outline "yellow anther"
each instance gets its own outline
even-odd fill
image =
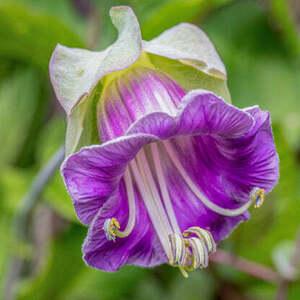
[[[118,230],[119,228],[120,230],[120,226],[118,220],[116,218],[112,218],[111,221],[109,228],[109,232],[113,235],[116,235]]]
[[[265,193],[264,189],[263,189],[256,187],[254,188],[253,188],[250,194],[250,196],[251,200],[255,202],[254,205],[255,208],[257,208],[261,207],[264,201],[264,197]]]
[[[208,253],[212,253],[216,251],[216,245],[213,238],[212,234],[209,231],[199,227],[190,227],[190,228],[184,231],[183,236],[185,237],[189,237],[194,234],[195,235],[202,241],[204,242],[207,248],[208,252]]]
[[[190,243],[189,245],[188,239],[184,239],[185,245],[186,248],[190,247]],[[182,235],[187,236],[185,233]]]
[[[105,233],[106,237],[109,241],[115,241],[116,239],[116,237],[124,238],[128,236],[132,231],[132,228],[128,229],[129,230],[120,231],[120,225],[117,219],[115,218],[108,219],[107,218],[104,224],[103,229]]]
[[[216,245],[214,241],[213,237],[209,231],[199,227],[190,227],[181,234],[183,235],[176,234],[170,235],[169,238],[171,245],[172,252],[171,252],[169,260],[170,265],[174,266],[179,268],[182,274],[186,278],[189,272],[199,268],[204,268],[208,266],[209,253],[213,253],[216,249]]]
[[[118,220],[115,218],[110,218],[112,219],[107,219],[104,223],[103,229],[105,233],[106,237],[109,241],[115,241],[116,237],[117,235],[118,237],[118,232],[120,228],[120,226]]]

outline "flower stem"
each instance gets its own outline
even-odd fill
[[[22,200],[19,208],[13,220],[13,224],[14,232],[17,238],[23,241],[27,241],[27,229],[31,214],[35,206],[39,200],[41,195],[47,184],[53,176],[55,172],[64,159],[65,151],[64,147],[61,147],[53,156],[50,160],[38,173],[34,179],[28,191],[25,195]],[[16,285],[18,281],[24,262],[23,258],[13,255],[9,267],[7,277],[5,284],[3,299],[8,300],[12,300],[16,299]]]
[[[235,269],[265,281],[269,282],[273,284],[278,284],[280,280],[280,276],[278,275],[276,271],[268,267],[255,262],[250,261],[246,259],[236,256],[223,250],[218,249],[215,253],[210,255],[210,260],[216,263],[227,265]]]

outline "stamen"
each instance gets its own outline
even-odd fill
[[[106,220],[104,224],[103,229],[108,240],[110,240],[115,241],[116,237],[121,237],[121,238],[129,236],[133,229],[135,224],[135,200],[133,186],[131,178],[130,171],[127,169],[124,174],[124,179],[126,188],[129,210],[129,216],[127,225],[124,231],[120,231],[120,226],[118,221],[116,218],[108,219]]]
[[[255,202],[254,207],[257,208],[261,207],[264,201],[264,190],[258,187],[255,187],[251,190],[250,195],[250,201],[254,201]]]
[[[104,223],[103,229],[105,233],[107,240],[111,241],[115,241],[116,237],[116,233],[120,226],[116,218],[108,218],[110,219],[106,219]]]
[[[193,254],[191,258],[191,263],[185,268],[188,270],[193,270],[199,268],[203,268],[208,266],[208,253],[207,249],[200,239],[196,238],[190,238],[188,241],[189,245],[192,249],[192,252]]]
[[[132,169],[135,180],[138,187],[147,210],[152,223],[161,243],[164,250],[169,259],[171,258],[171,249],[169,241],[168,236],[171,232],[167,232],[167,229],[164,224],[155,204],[153,199],[152,194],[144,178],[144,174],[141,175],[136,163],[133,159],[130,164],[131,169]]]
[[[194,234],[206,245],[208,252],[208,253],[212,253],[216,251],[216,245],[212,236],[210,232],[199,227],[190,227],[190,228],[184,231],[183,235],[184,237],[188,237]]]
[[[152,198],[161,218],[168,232],[171,233],[173,232],[161,201],[161,199],[154,180],[146,155],[143,149],[138,153],[137,157],[137,161],[140,168],[140,171],[145,181],[150,189],[151,195],[152,193]]]
[[[171,246],[171,251],[172,255],[169,261],[170,265],[177,266],[183,266],[185,262],[187,254],[186,244],[184,239],[183,239],[181,235],[174,233],[176,234],[173,234],[169,235],[169,239]]]
[[[179,234],[181,233],[173,208],[169,194],[166,183],[162,168],[161,163],[160,157],[157,145],[156,143],[152,143],[151,146],[155,169],[156,171],[159,184],[162,195],[163,201],[171,224],[173,228],[174,232]]]
[[[135,182],[143,200],[154,228],[158,236],[162,246],[169,260],[170,265],[178,267],[184,277],[189,277],[187,272],[199,268],[205,268],[208,264],[208,255],[216,250],[216,245],[210,232],[199,227],[191,227],[181,233],[172,204],[163,172],[159,150],[160,150],[156,144],[151,144],[150,147],[152,154],[154,166],[158,181],[156,184],[147,157],[143,149],[137,154],[135,159],[131,161],[124,175],[124,179],[128,201],[128,207],[129,215],[126,227],[123,232],[120,229],[120,224],[116,218],[107,219],[104,223],[103,228],[107,239],[111,241],[115,241],[117,237],[127,237],[132,231],[135,224],[135,197],[131,175],[131,171],[134,178]],[[189,185],[191,181],[179,161],[173,153],[169,152],[171,158],[181,174]],[[258,206],[263,200],[263,190],[256,188],[251,191],[251,201],[255,201]],[[159,191],[157,186],[159,184]],[[205,198],[209,203],[209,200]]]
[[[262,188],[259,195],[261,199],[257,199],[257,197],[250,197],[249,201],[240,207],[235,209],[229,209],[221,207],[214,203],[209,200],[199,189],[190,178],[181,163],[173,149],[171,144],[167,141],[164,141],[163,144],[170,158],[185,181],[186,183],[193,192],[208,208],[217,213],[221,215],[228,216],[237,216],[242,214],[247,211],[251,204],[255,201],[256,208],[262,203],[263,197],[263,192]]]
[[[169,236],[172,251],[172,255],[169,262],[171,266],[178,266],[184,277],[188,277],[188,271],[192,271],[198,268],[204,268],[208,266],[209,257],[209,253],[214,252],[216,249],[215,243],[212,236],[210,232],[201,228],[197,227],[192,227],[184,232],[183,236],[180,234],[173,234]],[[197,237],[188,237],[194,233]]]

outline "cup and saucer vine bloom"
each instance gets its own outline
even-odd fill
[[[189,271],[208,266],[209,254],[216,250],[216,244],[227,236],[240,222],[249,219],[248,209],[252,203],[257,207],[262,204],[264,197],[278,181],[278,159],[272,135],[269,113],[256,106],[240,109],[230,104],[230,97],[226,83],[226,70],[214,47],[206,35],[194,25],[183,23],[172,28],[150,41],[143,41],[136,17],[130,7],[113,7],[110,12],[111,18],[119,33],[117,41],[100,53],[57,45],[50,62],[50,76],[57,97],[67,114],[66,150],[67,156],[61,168],[66,187],[72,197],[75,210],[80,221],[89,227],[87,237],[83,245],[83,257],[88,265],[105,271],[115,271],[126,264],[150,267],[165,263],[178,267],[186,277]]]

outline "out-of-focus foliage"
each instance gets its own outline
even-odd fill
[[[40,80],[36,73],[32,70],[20,70],[19,72],[1,81],[0,92],[0,118],[1,122],[0,127],[0,140],[5,147],[1,147],[0,152],[0,165],[8,164],[14,161],[20,153],[20,151],[25,143],[27,134],[29,131],[36,109],[38,100],[40,84],[39,83]]]
[[[284,43],[288,36],[286,26],[282,32],[277,32],[280,27],[275,24],[281,24],[283,16],[271,19],[273,15],[254,1],[243,1],[215,13],[204,26],[207,32],[215,43],[227,67],[229,82],[229,86],[234,104],[243,107],[258,104],[271,112],[273,122],[280,122],[289,140],[295,147],[300,141],[299,137],[300,125],[300,108],[298,97],[300,90],[300,65],[299,56],[294,56],[299,40],[294,40],[294,44]],[[293,32],[297,29],[292,26]],[[278,18],[280,22],[275,23]]]
[[[276,26],[280,32],[281,35],[284,42],[289,49],[290,53],[294,55],[300,55],[300,45],[299,32],[295,25],[295,21],[291,14],[291,8],[289,5],[289,1],[285,0],[271,0],[271,8],[272,16],[274,19],[274,26]],[[296,14],[300,13],[296,11]]]
[[[137,0],[135,4],[138,6],[139,10],[136,11],[143,17],[141,22],[142,28],[143,37],[147,40],[153,38],[165,30],[171,27],[176,25],[181,22],[191,22],[197,20],[197,18],[202,18],[210,12],[222,6],[233,1],[230,0],[214,0],[208,1],[204,0],[168,1],[154,1],[155,5],[153,9],[153,3],[150,1],[139,1]]]
[[[65,44],[74,47],[82,47],[83,44],[74,32],[63,23],[60,19],[44,14],[28,10],[29,9],[10,2],[11,4],[0,6],[0,37],[1,41],[0,52],[0,57],[4,57],[8,59],[16,60],[31,64],[41,68],[45,71],[47,71],[50,56],[54,48],[57,43]]]
[[[251,210],[251,220],[243,224],[227,239],[220,246],[242,257],[276,268],[282,273],[293,275],[298,270],[292,270],[289,261],[295,236],[300,224],[300,167],[299,163],[300,123],[300,49],[299,28],[300,8],[287,0],[245,0],[241,1],[229,0],[109,0],[0,0],[0,207],[0,294],[5,291],[11,255],[26,257],[26,267],[17,286],[17,299],[105,300],[124,299],[175,299],[189,300],[206,299],[275,299],[276,286],[256,279],[223,265],[211,265],[208,269],[192,273],[189,280],[184,280],[176,269],[165,266],[149,269],[128,266],[115,273],[105,273],[87,267],[81,259],[81,246],[87,229],[77,221],[71,202],[58,171],[47,186],[36,210],[42,209],[46,214],[33,213],[30,229],[31,245],[25,244],[17,239],[13,233],[12,226],[13,217],[20,207],[20,200],[27,190],[33,177],[60,147],[64,141],[65,127],[64,115],[56,100],[50,85],[48,74],[48,61],[57,42],[72,47],[92,47],[104,48],[116,38],[116,32],[111,23],[108,14],[109,7],[116,5],[130,5],[137,13],[145,39],[151,39],[164,30],[181,22],[192,22],[202,27],[215,44],[227,68],[233,104],[242,107],[257,104],[271,112],[274,135],[280,158],[281,177],[278,186],[268,196],[263,207],[257,210]],[[289,286],[288,299],[299,300],[300,284],[294,283]]]

